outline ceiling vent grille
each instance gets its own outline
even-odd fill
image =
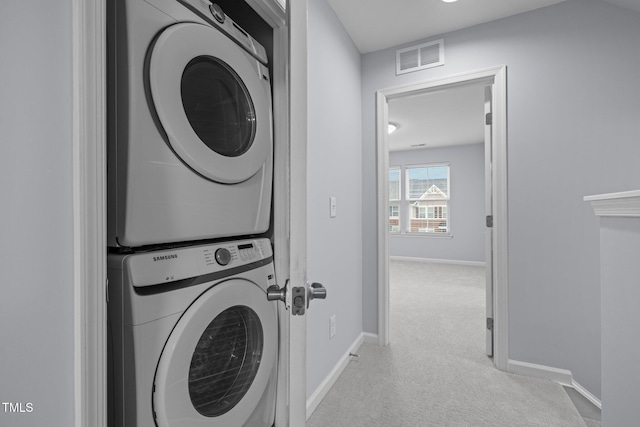
[[[396,73],[397,75],[420,70],[433,67],[444,65],[444,57],[443,38],[435,41],[397,50],[396,53]]]

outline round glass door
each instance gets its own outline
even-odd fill
[[[260,365],[263,348],[263,334],[260,320],[253,310],[245,306],[236,306],[225,310],[212,320],[200,337],[192,357],[189,372],[188,386],[191,402],[199,413],[208,417],[216,417],[229,411],[242,399],[253,382]]]
[[[178,23],[164,29],[153,45],[149,62],[149,85],[154,112],[163,128],[166,141],[175,155],[187,166],[201,176],[212,181],[225,184],[236,184],[248,180],[262,169],[272,158],[272,134],[271,89],[266,68],[260,65],[257,60],[219,31],[209,26],[192,23]]]
[[[255,410],[267,388],[273,384],[277,358],[278,332],[277,307],[275,302],[267,300],[265,290],[250,281],[242,279],[231,279],[211,287],[196,299],[182,315],[173,328],[160,355],[155,375],[153,391],[153,405],[157,427],[224,427],[244,425]]]
[[[199,56],[190,61],[183,72],[181,84],[182,103],[188,120],[198,137],[212,150],[221,155],[229,157],[237,157],[247,152],[253,142],[256,131],[256,116],[253,103],[243,82],[229,66],[218,58],[207,56]]]

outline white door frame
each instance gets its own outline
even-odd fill
[[[72,0],[73,96],[73,166],[74,242],[73,246],[74,292],[74,394],[76,405],[74,411],[74,427],[90,426],[106,427],[107,410],[106,327],[107,323],[106,294],[106,93],[106,0]],[[289,153],[289,31],[286,13],[276,0],[246,0],[263,19],[274,28],[274,105],[276,109],[274,128],[276,150],[274,180],[280,191],[274,191],[275,209],[278,219],[274,221],[274,244],[281,255],[276,257],[276,267],[290,276],[289,270],[306,275],[306,268],[300,270],[300,261],[306,266],[306,258],[289,263],[289,165],[290,155],[298,158],[303,155],[306,163],[306,153]],[[306,420],[306,385],[297,383],[299,372],[294,380],[295,393],[285,393],[286,399],[280,406],[284,412],[277,426],[302,425],[295,423],[297,419]],[[307,0],[295,0],[295,5],[300,4],[299,16],[292,20],[297,26],[296,32],[306,33]],[[296,337],[282,337],[281,341],[292,339],[306,347],[306,323],[298,327]],[[296,62],[299,68],[306,57],[306,37],[300,44]],[[306,137],[306,114],[303,127],[297,126],[290,134]],[[288,402],[292,394],[303,402],[294,407]],[[303,96],[297,95],[295,104],[306,104],[306,91]],[[304,69],[297,70],[293,77],[306,76],[306,64]],[[306,193],[296,195],[297,204],[303,197],[306,207]],[[305,322],[306,316],[296,316]],[[299,171],[290,173],[295,178]],[[304,371],[304,365],[297,371]],[[301,378],[306,379],[306,371]],[[298,393],[301,386],[304,392]],[[297,86],[306,84],[306,80]]]
[[[378,318],[378,344],[384,346],[389,345],[389,252],[388,229],[388,175],[389,159],[387,126],[388,120],[388,101],[395,98],[473,83],[488,83],[493,85],[493,120],[492,151],[493,157],[492,168],[494,231],[493,249],[494,293],[494,364],[498,369],[506,371],[508,362],[508,294],[507,181],[507,128],[506,65],[430,80],[405,86],[378,90],[376,100],[377,195],[377,204]]]
[[[72,127],[73,161],[73,207],[74,335],[74,390],[75,398],[74,423],[75,427],[92,426],[101,427],[106,426],[106,230],[106,97],[105,93],[106,81],[106,0],[72,0],[72,21],[73,123]]]

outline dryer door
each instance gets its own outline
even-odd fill
[[[201,24],[181,23],[166,28],[157,39],[152,49],[149,66],[149,82],[154,107],[173,151],[193,170],[204,177],[217,182],[231,184],[245,181],[258,172],[267,159],[272,148],[271,101],[268,73],[253,57],[216,29]]]
[[[277,311],[275,303],[267,301],[266,293],[252,282],[240,279],[233,279],[214,286],[198,298],[184,313],[174,328],[161,354],[154,383],[153,403],[157,426],[162,427],[178,427],[205,426],[218,427],[243,426],[259,404],[272,376],[277,354]],[[270,426],[274,423],[272,419],[264,424]]]

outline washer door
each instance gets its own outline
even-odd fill
[[[253,283],[242,279],[233,279],[214,286],[198,298],[184,313],[174,328],[161,354],[154,383],[153,403],[158,427],[175,427],[208,426],[215,427],[242,426],[252,414],[269,382],[276,359],[277,349],[277,313],[275,303],[267,301],[265,292]]]
[[[189,167],[204,177],[217,182],[231,184],[245,181],[258,172],[267,159],[272,144],[270,88],[259,69],[255,59],[216,29],[201,24],[181,23],[166,28],[160,35],[153,46],[150,59],[149,74],[150,88],[155,109],[173,150]]]

